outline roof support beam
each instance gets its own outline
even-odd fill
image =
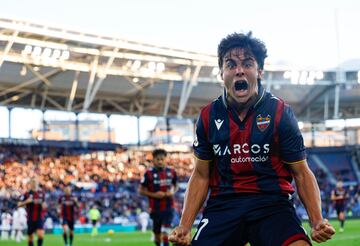
[[[202,65],[197,65],[195,68],[195,70],[192,75],[190,80],[188,83],[184,83],[182,92],[179,104],[179,106],[177,115],[180,119],[182,116],[182,114],[184,110],[185,109],[189,98],[193,87],[197,84],[197,80],[201,69]]]
[[[37,82],[41,80],[38,76],[36,77],[31,79],[23,82],[18,85],[15,86],[4,90],[0,92],[0,96],[4,95],[8,93],[16,91],[22,88]],[[62,70],[60,69],[55,69],[41,75],[43,76],[41,77],[48,78],[60,72]]]
[[[167,117],[168,112],[169,108],[170,101],[171,97],[172,89],[173,91],[174,82],[172,81],[171,80],[168,84],[168,89],[166,98],[165,103],[163,115],[165,117]]]
[[[105,101],[114,107],[121,112],[125,114],[127,114],[130,112],[124,108],[117,103],[112,100],[110,100],[106,99]]]
[[[83,107],[83,111],[85,111],[86,113],[87,109],[88,101],[89,101],[92,89],[96,75],[97,71],[98,64],[99,58],[99,56],[96,56],[91,65],[91,70],[88,84],[84,101]]]
[[[32,92],[28,91],[24,91],[24,92],[18,94],[4,100],[0,102],[0,105],[6,105],[12,102],[17,101],[22,98],[30,94]]]
[[[90,96],[87,102],[86,101],[85,110],[86,110],[89,108],[92,102],[102,83],[106,77],[109,69],[113,63],[115,58],[114,56],[110,56],[108,60],[106,65],[101,74],[101,76],[97,81],[92,89]],[[113,51],[114,53],[118,52],[119,48],[115,48]]]
[[[15,41],[15,39],[18,35],[19,34],[19,30],[15,30],[11,38],[8,42],[1,57],[0,58],[0,69],[2,65],[12,46]]]
[[[79,71],[76,71],[75,74],[74,79],[72,85],[71,91],[69,97],[68,103],[67,104],[67,110],[70,111],[72,110],[72,106],[76,93],[78,85]]]

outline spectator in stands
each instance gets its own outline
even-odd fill
[[[45,193],[40,189],[39,184],[37,179],[34,178],[30,180],[30,189],[24,196],[21,202],[18,203],[18,207],[26,206],[27,218],[27,222],[28,246],[34,246],[33,239],[34,233],[36,232],[38,237],[37,244],[38,246],[42,246],[43,242],[44,234],[44,223],[46,208],[45,197]]]
[[[247,241],[252,245],[312,245],[302,226],[296,214],[291,197],[294,191],[291,182],[294,177],[299,195],[308,213],[312,228],[311,238],[317,242],[327,241],[336,231],[322,216],[319,189],[315,178],[308,166],[302,137],[292,110],[284,101],[267,92],[261,85],[267,51],[263,42],[253,37],[251,32],[247,34],[239,33],[231,34],[222,40],[218,47],[218,59],[220,74],[225,86],[223,95],[202,109],[196,127],[196,140],[193,145],[196,158],[196,166],[188,184],[181,221],[171,234],[170,240],[177,245],[210,245],[214,246],[235,245],[244,245]],[[207,196],[210,187],[211,192],[198,230],[191,243],[191,227]]]
[[[139,194],[149,197],[150,216],[153,221],[153,230],[155,237],[155,245],[160,246],[162,241],[164,246],[169,246],[168,238],[168,234],[170,231],[173,214],[174,202],[173,198],[174,194],[177,190],[177,176],[175,170],[167,166],[165,161],[167,153],[164,149],[155,149],[153,152],[153,161],[154,167],[147,170],[145,173],[139,188]]]
[[[336,212],[337,213],[337,217],[340,222],[340,230],[338,231],[342,232],[344,231],[345,215],[346,201],[348,198],[348,194],[346,190],[344,189],[342,181],[338,181],[336,185],[336,188],[332,190],[331,195],[331,199],[334,203]]]
[[[71,186],[67,185],[64,190],[64,195],[62,195],[59,199],[59,211],[63,229],[63,237],[65,244],[65,246],[72,246],[73,241],[74,237],[74,233],[75,215],[77,211],[78,207],[77,197],[73,196],[72,193]],[[68,242],[67,232],[69,229],[69,245]]]

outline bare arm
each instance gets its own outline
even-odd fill
[[[189,180],[185,196],[183,213],[180,221],[180,225],[190,230],[192,226],[197,214],[201,208],[206,198],[208,192],[209,186],[209,162],[197,159],[196,161],[195,168]]]
[[[166,196],[166,192],[161,191],[153,192],[150,191],[145,187],[141,185],[139,187],[139,194],[153,198],[157,199],[161,199],[165,197]]]
[[[291,164],[289,165],[296,183],[298,193],[300,198],[302,202],[305,207],[309,217],[311,225],[313,225],[322,220],[321,207],[321,201],[319,188],[315,177],[310,169],[305,159],[303,163]]]
[[[185,196],[183,212],[181,218],[179,226],[174,229],[169,238],[172,243],[173,241],[177,245],[190,245],[191,239],[191,229],[195,219],[205,200],[206,199],[209,187],[209,166],[210,162],[197,159],[195,164],[195,168],[189,180]]]
[[[323,242],[331,238],[335,231],[331,225],[327,221],[323,219],[321,211],[321,201],[319,188],[316,179],[314,175],[308,166],[308,165],[305,159],[302,163],[291,164],[289,165],[296,183],[298,193],[301,200],[307,212],[313,232],[312,233],[312,239],[318,242]]]

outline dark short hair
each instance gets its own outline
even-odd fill
[[[152,151],[153,158],[154,158],[159,155],[165,155],[166,157],[167,153],[166,150],[162,149],[156,149]]]
[[[267,56],[267,49],[263,41],[259,39],[252,37],[252,32],[248,32],[247,34],[241,33],[233,33],[229,35],[225,38],[223,38],[218,46],[218,63],[220,70],[223,65],[223,59],[226,54],[231,50],[235,48],[241,48],[248,52],[250,52],[255,58],[260,68],[263,69],[264,65],[264,61]]]

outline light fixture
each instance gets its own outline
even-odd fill
[[[26,66],[24,65],[23,65],[20,71],[20,75],[23,76],[25,76],[27,72]]]
[[[135,83],[138,83],[139,82],[139,78],[136,77],[131,80]]]
[[[138,70],[141,66],[141,61],[138,60],[134,61],[134,63],[132,65],[131,69],[134,71]]]
[[[217,76],[218,75],[220,71],[218,67],[214,67],[212,70],[212,74],[213,76]]]
[[[163,72],[165,69],[165,64],[161,62],[159,62],[158,64],[157,62],[156,68],[157,72]]]

